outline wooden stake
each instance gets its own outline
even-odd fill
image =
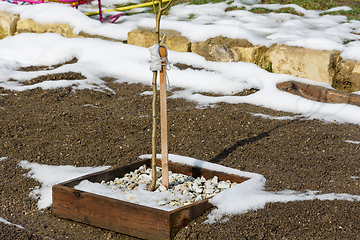
[[[166,61],[162,62],[162,67],[160,73],[160,108],[161,130],[161,152],[162,158],[161,156],[162,162],[162,181],[164,186],[168,189],[169,187],[168,164],[168,148],[167,125],[167,108],[166,77]],[[159,51],[161,59],[166,57],[166,48],[162,46],[160,46]]]
[[[160,73],[160,91],[161,131],[161,135],[162,167],[162,174],[163,184],[167,189],[169,184],[168,167],[168,150],[167,127],[167,117],[166,94],[166,67],[164,61]],[[156,128],[156,115],[155,111],[156,101],[156,89],[157,71],[153,71],[153,89],[154,93],[153,100],[153,127],[152,150],[152,174],[153,172],[152,182],[150,188],[153,191],[156,185],[156,168],[155,164],[156,158],[156,148],[155,144]],[[152,0],[155,15],[156,23],[156,37],[158,45],[161,41],[160,36],[160,23],[162,12],[168,8],[171,4],[173,0],[170,0],[166,6],[162,8],[162,0],[159,0],[159,5],[158,12],[156,11],[155,2],[156,1]],[[166,51],[165,47],[159,47],[159,54],[162,58],[166,58]]]

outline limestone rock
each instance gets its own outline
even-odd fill
[[[16,31],[17,23],[19,20],[20,19],[19,16],[8,13],[9,12],[0,11],[0,39],[2,39],[5,37],[14,35]]]
[[[338,72],[332,84],[332,87],[338,90],[344,91],[349,93],[352,92],[356,91],[360,91],[360,63],[355,61],[342,61],[338,66]]]
[[[76,37],[82,37],[77,34],[73,34],[73,28],[68,24],[52,23],[48,23],[42,24],[35,21],[31,19],[19,19],[17,22],[17,28],[16,33],[28,32],[41,33],[58,33],[65,37],[71,38]]]
[[[268,69],[269,67],[269,61],[265,56],[265,54],[268,48],[264,46],[254,46],[244,47],[238,46],[234,46],[230,48],[231,53],[235,62],[239,61],[253,63],[259,66],[264,69]]]
[[[341,61],[340,52],[336,51],[326,51],[294,47],[282,45],[274,45],[269,49],[264,46],[254,46],[245,39],[237,39],[225,38],[221,36],[209,39],[203,42],[192,43],[178,32],[171,30],[161,30],[161,36],[166,35],[165,42],[170,50],[182,52],[193,52],[205,57],[206,61],[233,62],[240,61],[253,63],[267,70],[271,70],[275,73],[283,73],[327,83],[338,90],[349,92],[360,91],[360,63],[353,61]],[[19,16],[4,11],[0,11],[0,38],[25,32],[42,33],[58,33],[68,38],[77,37],[84,37],[99,38],[111,41],[120,41],[97,35],[93,35],[82,32],[75,34],[72,27],[68,24],[54,23],[50,23],[42,24],[30,19],[20,19]],[[145,47],[149,47],[155,44],[156,42],[154,29],[143,28],[129,32],[127,44],[130,44]]]
[[[189,52],[190,50],[190,41],[186,38],[182,36],[169,36],[167,45],[169,50],[171,50],[179,52]]]
[[[316,81],[328,83],[331,86],[335,75],[336,71],[336,67],[341,59],[340,52],[336,51],[327,51],[294,47],[290,46],[280,45],[273,45],[267,52],[267,56],[269,60],[272,64],[272,69],[274,73],[278,73],[287,74],[297,77],[307,78]]]
[[[75,33],[74,37],[87,38],[97,38],[109,41],[116,42],[121,42],[125,43],[126,41],[121,40],[112,38],[106,37],[99,35],[90,34],[82,31],[80,31],[79,35],[76,35]]]
[[[156,43],[156,37],[154,32],[144,30],[136,29],[137,30],[133,30],[128,33],[128,38],[127,43],[131,45],[135,45],[137,46],[144,47],[148,48],[152,46]]]
[[[220,36],[218,37],[212,38],[205,41],[204,42],[194,43],[191,44],[191,51],[200,55],[204,57],[207,61],[228,62],[234,62],[235,60],[231,50],[234,47],[252,47],[253,45],[245,39],[237,39],[225,38]],[[237,55],[236,57],[238,60],[239,58]]]
[[[150,47],[157,43],[156,36],[154,29],[135,29],[137,30],[133,30],[128,33],[128,38],[127,43],[133,45],[149,48]],[[170,30],[162,30],[160,34],[161,38],[165,35],[167,36],[164,39],[164,44],[166,44],[168,49],[171,50],[181,52],[189,52],[190,50],[190,43],[188,39],[180,35],[180,33],[176,31]]]

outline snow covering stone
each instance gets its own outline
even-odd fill
[[[237,184],[229,181],[220,181],[216,175],[211,179],[206,179],[202,176],[197,178],[179,173],[173,173],[169,170],[169,189],[162,185],[162,178],[158,177],[156,183],[156,188],[153,193],[160,193],[169,191],[172,196],[179,196],[175,194],[181,194],[182,197],[177,197],[174,199],[168,200],[166,197],[158,201],[160,207],[168,205],[175,207],[185,206],[194,202],[203,200],[223,191]],[[142,184],[151,185],[151,178],[152,170],[144,165],[132,172],[128,173],[122,178],[116,178],[107,182],[103,181],[101,183],[102,185],[109,186],[112,190],[116,191],[129,192],[138,190],[138,187]],[[157,166],[157,176],[162,176],[161,175],[161,168]]]

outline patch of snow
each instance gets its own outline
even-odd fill
[[[62,182],[76,178],[91,173],[108,169],[111,166],[95,167],[85,167],[63,166],[56,166],[44,165],[36,163],[31,163],[24,160],[19,162],[19,166],[24,169],[28,169],[29,171],[25,176],[33,178],[41,183],[41,186],[34,186],[29,195],[29,196],[33,198],[38,199],[38,209],[40,210],[46,208],[52,204],[52,186]]]
[[[262,175],[254,173],[246,172],[216,164],[178,155],[169,154],[169,161],[226,173],[233,174],[249,178],[247,181],[227,189],[213,197],[209,202],[217,207],[208,216],[207,224],[223,219],[224,216],[236,214],[241,214],[247,211],[263,208],[267,203],[312,200],[316,199],[323,200],[337,200],[360,201],[360,196],[356,195],[331,193],[329,194],[322,194],[319,192],[310,190],[304,193],[289,190],[279,191],[265,191],[265,184],[266,180]],[[25,169],[30,170],[27,176],[35,179],[41,183],[41,187],[37,186],[31,191],[30,196],[38,199],[38,208],[42,209],[51,205],[51,187],[55,184],[87,174],[107,169],[110,167],[99,167],[95,168],[89,167],[57,166],[42,165],[25,161],[22,161],[18,164]],[[115,191],[99,183],[92,183],[84,181],[76,188],[86,191],[126,201],[129,201],[135,197],[129,194],[119,194],[119,191]],[[136,199],[145,199],[144,202],[151,198],[154,193],[145,190],[145,186],[139,186],[139,191],[136,193],[132,192],[131,194],[136,194]],[[146,155],[141,155],[139,159],[148,159],[152,156],[148,154]],[[162,197],[168,197],[167,192],[160,192],[165,195]],[[156,157],[162,157],[159,153]]]
[[[259,117],[272,120],[291,120],[298,119],[298,117],[294,117],[288,116],[277,117],[269,115],[257,113],[250,113],[252,116]]]
[[[360,141],[348,140],[344,140],[344,142],[356,144],[360,144]]]
[[[10,222],[5,219],[0,217],[0,222],[1,222],[5,224],[12,225],[22,229],[25,229],[23,226],[16,224]]]

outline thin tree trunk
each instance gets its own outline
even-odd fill
[[[154,71],[153,74],[153,79],[152,83],[153,93],[152,112],[153,123],[152,136],[152,158],[151,162],[152,174],[152,180],[150,188],[151,191],[154,191],[156,186],[156,132],[157,124],[156,109],[157,89],[157,83],[156,85],[157,77],[157,71]]]

